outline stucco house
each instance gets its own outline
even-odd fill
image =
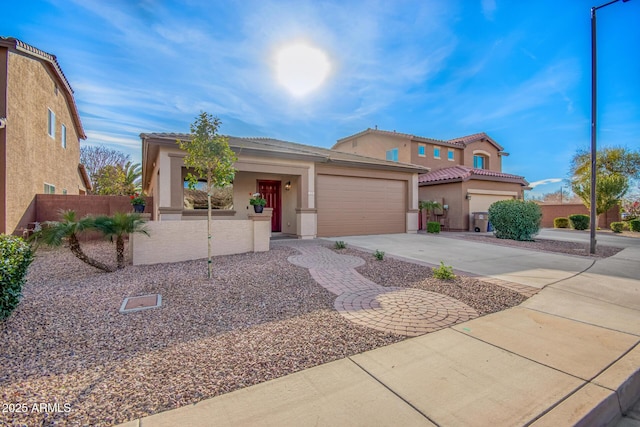
[[[363,234],[412,233],[417,231],[418,219],[418,175],[428,171],[427,167],[375,158],[273,139],[228,137],[230,147],[238,157],[236,164],[237,172],[231,189],[225,189],[226,194],[216,195],[219,205],[214,212],[214,220],[245,220],[253,215],[253,209],[249,202],[251,193],[258,192],[265,196],[271,217],[271,233],[282,233],[306,239],[318,236],[333,236]],[[200,197],[186,189],[185,179],[189,171],[184,164],[185,153],[176,141],[189,138],[189,134],[159,133],[142,133],[143,190],[153,197],[153,216],[161,222],[206,219],[206,211]]]
[[[338,151],[422,166],[431,170],[419,176],[419,200],[429,200],[438,201],[447,208],[440,213],[440,218],[451,230],[470,230],[472,225],[471,212],[486,212],[493,202],[506,199],[522,199],[524,190],[528,188],[528,183],[523,177],[502,172],[502,158],[508,155],[500,145],[485,133],[480,133],[444,141],[409,134],[373,129],[369,129],[339,140],[331,149]]]
[[[71,87],[54,56],[14,38],[0,37],[0,233],[14,233],[27,226],[25,218],[30,218],[29,211],[34,209],[34,198],[36,194],[84,194],[91,186],[85,170],[79,163],[80,155],[80,139],[86,138]]]

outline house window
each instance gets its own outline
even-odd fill
[[[387,150],[386,153],[386,160],[397,162],[398,162],[398,148],[393,148],[395,149]]]
[[[419,144],[418,147],[418,155],[421,157],[425,157],[426,153],[426,146],[423,144]]]
[[[184,182],[183,199],[183,209],[193,209],[197,210],[202,209],[208,209],[208,204],[206,186],[206,180],[200,180],[193,189],[189,189],[189,183],[186,179]],[[228,186],[223,188],[214,188],[212,192],[211,198],[212,210],[233,210],[233,183]]]
[[[61,144],[64,149],[68,148],[67,147],[67,132],[66,127],[65,125],[61,125]]]
[[[473,167],[477,169],[485,169],[485,160],[484,156],[480,155],[474,155],[473,159],[474,161],[474,165]]]
[[[434,158],[436,159],[440,159],[440,147],[434,147]]]
[[[67,189],[63,189],[62,192],[63,195],[67,195]]]
[[[50,184],[45,183],[44,186],[44,194],[55,194],[55,186]]]
[[[454,161],[455,159],[455,154],[454,150],[450,149],[448,151],[448,160],[450,161]]]
[[[48,111],[48,135],[55,139],[55,115],[49,108]]]

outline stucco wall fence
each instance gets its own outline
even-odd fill
[[[139,234],[131,235],[129,241],[129,252],[133,265],[143,265],[176,262],[207,258],[208,249],[207,238],[207,220],[191,220],[189,221],[152,221],[145,224],[150,236]],[[212,220],[212,255],[216,256],[252,252],[268,251],[271,237],[271,210],[266,210],[261,214],[250,214],[246,220]]]
[[[542,212],[542,228],[553,228],[553,222],[555,217],[567,217],[573,214],[582,214],[589,215],[588,209],[582,204],[542,204],[540,205]],[[612,222],[620,221],[619,206],[615,206],[599,217],[598,227],[603,228],[610,228],[611,221]]]

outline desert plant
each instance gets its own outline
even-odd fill
[[[518,200],[503,200],[493,203],[489,208],[489,219],[494,229],[494,234],[497,238],[524,241],[529,241],[533,240],[533,236],[539,232],[542,215],[541,209],[535,202]]]
[[[61,211],[61,221],[48,221],[44,223],[42,229],[32,235],[32,239],[37,242],[36,246],[43,243],[47,245],[56,247],[61,245],[63,241],[67,241],[71,252],[79,259],[87,264],[106,272],[113,272],[112,268],[86,255],[81,248],[78,236],[82,232],[95,229],[94,219],[90,217],[85,217],[78,220],[75,211],[71,210]]]
[[[576,230],[585,230],[589,228],[590,221],[590,217],[588,215],[580,214],[574,214],[569,216],[569,218],[572,228]]]
[[[149,235],[148,230],[144,227],[145,221],[141,219],[141,215],[136,213],[124,213],[118,212],[111,216],[100,216],[95,218],[93,226],[113,242],[115,237],[116,249],[116,256],[117,268],[121,269],[125,267],[124,258],[124,236],[134,233]]]
[[[626,223],[622,222],[612,222],[610,225],[611,230],[615,233],[620,233],[625,229]]]
[[[379,261],[382,261],[384,258],[385,252],[378,250],[377,249],[374,253],[374,257]]]
[[[428,222],[427,225],[427,232],[430,233],[439,233],[441,229],[440,223],[436,222]]]
[[[554,228],[569,228],[569,219],[566,217],[556,217],[558,218],[554,218]]]
[[[630,221],[628,221],[630,230],[636,232],[640,232],[640,219],[634,219]]]
[[[336,241],[334,246],[336,250],[337,249],[345,249],[346,247],[346,243],[343,241]]]
[[[437,267],[433,268],[433,276],[436,278],[443,280],[452,280],[456,277],[454,273],[453,272],[453,267],[451,266],[446,266],[442,260],[439,267]]]
[[[428,220],[431,215],[431,213],[438,209],[442,209],[442,205],[439,202],[426,200],[428,201],[419,201],[419,209],[420,211],[425,210],[427,218]]]
[[[31,247],[22,239],[15,236],[2,234],[0,237],[0,273],[0,320],[7,318],[19,303],[22,295],[22,287],[25,281],[25,277],[29,266],[33,260],[33,253]]]

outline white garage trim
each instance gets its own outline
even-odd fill
[[[472,194],[477,194],[496,195],[500,195],[518,197],[518,192],[512,191],[489,190],[477,189],[469,189],[468,188],[467,193]]]

